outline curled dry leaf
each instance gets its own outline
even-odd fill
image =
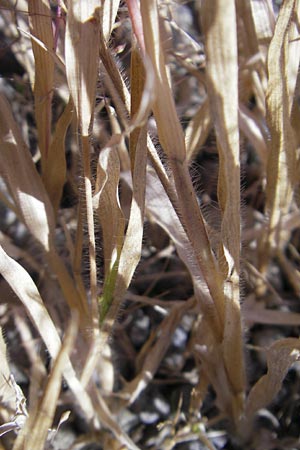
[[[113,297],[113,301],[106,315],[107,319],[106,324],[104,323],[103,331],[104,335],[111,332],[111,327],[114,322],[124,295],[131,281],[133,275],[141,256],[142,239],[143,235],[144,214],[146,169],[147,158],[146,145],[146,130],[142,129],[136,146],[133,176],[133,191],[129,219],[123,246],[121,251]]]
[[[103,328],[103,339],[107,339],[115,320],[125,293],[131,282],[132,278],[141,256],[143,232],[147,157],[147,135],[146,122],[152,102],[153,74],[151,68],[146,72],[141,58],[134,49],[132,55],[131,67],[132,85],[131,117],[131,122],[125,131],[125,134],[129,133],[130,145],[130,153],[132,177],[132,198],[127,229],[124,238],[124,218],[119,206],[118,196],[119,166],[118,156],[114,153],[115,149],[111,146],[100,153],[97,185],[102,184],[101,178],[112,181],[106,183],[106,189],[100,190],[97,196],[98,211],[104,234],[104,242],[110,242],[109,247],[105,252],[111,267],[110,271],[106,273],[103,296],[100,300],[100,319],[101,323],[107,318]],[[101,206],[102,201],[111,210],[111,205],[115,203],[114,216],[107,215]],[[119,144],[124,137],[120,136],[112,136],[111,143]],[[116,233],[111,233],[112,225]],[[146,68],[150,63],[145,60]],[[109,166],[107,158],[111,161]]]
[[[258,410],[268,405],[277,395],[281,387],[283,381],[291,365],[300,359],[300,343],[299,339],[291,338],[285,338],[277,341],[266,350],[268,371],[265,375],[263,375],[251,389],[247,399],[245,413],[245,421],[251,421]]]
[[[12,115],[10,105],[4,96],[0,94],[0,105],[3,115],[3,119],[0,124],[0,139],[1,143],[0,162],[0,168],[8,187],[10,193],[18,210],[21,220],[25,223],[29,230],[42,246],[47,253],[50,249],[52,234],[54,227],[54,219],[51,206],[41,180],[36,170],[28,148],[23,141],[19,128],[18,128]]]
[[[287,72],[289,43],[289,29],[296,0],[288,0],[281,8],[275,29],[274,35],[270,44],[268,55],[268,84],[266,96],[266,107],[267,113],[266,118],[270,133],[267,169],[266,204],[266,208],[269,218],[263,241],[261,260],[263,268],[269,252],[281,251],[284,243],[282,232],[282,219],[289,211],[292,202],[295,179],[296,155],[294,134],[290,121],[289,88],[288,83],[289,77]]]
[[[97,168],[97,173],[96,190],[93,197],[94,209],[98,213],[103,234],[104,258],[105,272],[107,276],[110,271],[119,257],[123,242],[124,228],[124,219],[119,200],[118,188],[120,173],[120,166],[119,157],[117,151],[117,145],[121,142],[119,138],[114,146],[113,142],[107,144],[107,147],[101,150],[99,157],[99,162]]]

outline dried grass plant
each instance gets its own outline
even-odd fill
[[[217,410],[213,421],[229,420],[239,445],[246,446],[254,440],[255,415],[275,398],[291,365],[299,359],[300,339],[290,336],[273,341],[265,350],[268,371],[250,385],[244,368],[247,343],[243,330],[258,322],[296,326],[300,325],[300,315],[286,307],[269,274],[275,260],[297,298],[299,294],[299,248],[290,241],[299,226],[299,57],[299,0],[285,0],[276,18],[270,1],[209,0],[190,2],[199,31],[198,40],[184,31],[173,13],[181,2],[153,0],[27,1],[0,0],[2,32],[7,46],[24,72],[14,80],[15,91],[12,97],[3,83],[0,96],[0,145],[1,201],[5,212],[11,211],[17,222],[25,226],[29,244],[17,245],[6,230],[1,232],[0,262],[1,284],[1,323],[4,329],[13,320],[28,359],[29,390],[25,396],[12,374],[4,338],[0,335],[1,366],[0,375],[2,448],[34,450],[51,448],[61,423],[69,421],[67,409],[83,418],[89,430],[71,446],[74,450],[94,440],[106,448],[140,448],[138,436],[124,432],[116,417],[138,400],[154,379],[169,348],[173,334],[186,314],[194,318],[186,348],[197,369],[186,428],[177,427],[178,416],[170,417],[171,431],[158,448],[171,449],[182,440],[183,431],[210,449],[215,448],[201,409],[212,386]],[[186,299],[168,301],[134,293],[130,287],[139,277],[137,269],[147,245],[144,239],[145,223],[164,236],[168,243],[162,252],[172,251],[186,270],[193,293]],[[138,361],[134,375],[117,390],[110,347],[125,299],[134,305],[164,308],[165,314],[136,355]],[[193,165],[212,135],[218,165],[215,213],[210,216],[192,178]],[[260,170],[253,196],[263,196],[261,206],[242,205],[241,168],[243,156],[250,148]],[[175,84],[176,70],[181,70],[191,86],[196,86],[196,100],[183,124],[179,112],[180,87]],[[30,142],[16,105],[32,98],[34,140]],[[49,370],[33,340],[41,338],[51,361]],[[68,209],[62,207],[67,184],[74,195]],[[122,68],[118,60],[124,53],[126,58]],[[241,265],[245,287],[241,293]],[[68,393],[61,389],[63,379]]]

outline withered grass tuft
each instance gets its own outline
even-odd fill
[[[1,204],[0,289],[0,349],[2,361],[0,372],[0,448],[13,450],[78,449],[93,443],[101,448],[158,449],[187,448],[195,440],[205,448],[284,448],[284,435],[293,418],[276,402],[289,370],[299,371],[300,342],[297,336],[300,320],[299,107],[299,0],[285,0],[279,9],[269,1],[206,0],[199,2],[149,0],[27,1],[0,0],[1,47],[0,52],[0,200]],[[272,427],[259,423],[266,410]],[[71,441],[62,444],[67,428]],[[152,395],[152,411],[144,400]],[[77,420],[82,421],[81,431],[76,430]],[[289,446],[300,437],[291,436]],[[258,438],[261,427],[265,441]]]

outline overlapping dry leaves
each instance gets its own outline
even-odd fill
[[[36,450],[47,448],[115,448],[144,449],[201,448],[251,448],[258,449],[299,448],[299,435],[291,428],[299,400],[296,393],[286,412],[286,375],[294,373],[299,384],[300,342],[298,338],[300,281],[299,270],[299,91],[298,72],[300,53],[298,0],[285,0],[279,10],[270,0],[141,1],[99,0],[84,1],[0,0],[1,30],[0,129],[1,221],[0,274],[1,324],[4,338],[0,335],[1,448]],[[144,408],[146,395],[157,394],[165,396],[165,412],[152,419]],[[63,443],[64,429],[73,430],[69,444]],[[182,346],[175,341],[180,329],[184,336]],[[123,420],[131,413],[132,424]]]

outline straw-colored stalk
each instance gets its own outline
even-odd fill
[[[270,135],[268,146],[267,176],[266,195],[266,210],[268,217],[268,222],[262,242],[261,251],[261,269],[265,272],[268,259],[271,254],[281,252],[285,243],[285,234],[282,225],[282,218],[288,213],[292,203],[295,178],[296,159],[294,130],[292,129],[290,116],[291,106],[289,88],[289,40],[289,32],[292,16],[295,10],[296,0],[287,0],[281,8],[268,53],[268,85],[266,95],[266,117]]]
[[[99,40],[100,26],[99,1],[95,0],[87,2],[74,1],[69,3],[65,42],[65,48],[66,70],[68,85],[74,104],[77,116],[79,136],[79,146],[81,151],[83,167],[85,201],[87,222],[90,280],[91,305],[90,316],[90,324],[96,333],[98,325],[97,279],[96,256],[92,192],[91,157],[91,147],[89,138],[92,126],[92,121],[95,103],[96,84],[98,73]]]
[[[223,12],[222,2],[204,3],[203,14],[205,19],[208,58],[211,63],[208,69],[208,77],[210,81],[210,93],[213,99],[218,100],[214,117],[218,140],[220,163],[218,191],[220,204],[222,211],[222,244],[218,263],[213,255],[204,220],[202,216],[188,170],[188,161],[183,132],[176,112],[167,74],[163,50],[160,40],[159,22],[156,0],[141,3],[141,8],[146,52],[152,63],[155,76],[154,86],[156,94],[153,110],[156,121],[160,143],[168,158],[174,179],[178,200],[179,213],[183,226],[192,246],[201,275],[204,279],[214,303],[214,310],[209,312],[210,332],[215,342],[215,347],[222,346],[221,356],[224,362],[212,362],[211,357],[204,358],[211,374],[224,364],[224,375],[229,395],[222,398],[225,403],[221,406],[237,420],[242,411],[244,392],[244,377],[239,299],[240,208],[238,119],[237,56],[237,49],[235,24],[235,6],[233,1],[225,7],[230,7],[230,14]],[[219,84],[224,87],[217,90],[218,72],[223,74],[226,68],[226,79]],[[229,46],[225,45],[229,36],[231,41]],[[224,16],[228,18],[228,22],[224,22]],[[216,45],[216,39],[222,38]],[[230,91],[230,100],[226,100]],[[204,315],[206,308],[203,302]],[[232,30],[228,35],[228,27]],[[213,52],[217,53],[213,59]],[[218,383],[215,377],[213,382]]]

